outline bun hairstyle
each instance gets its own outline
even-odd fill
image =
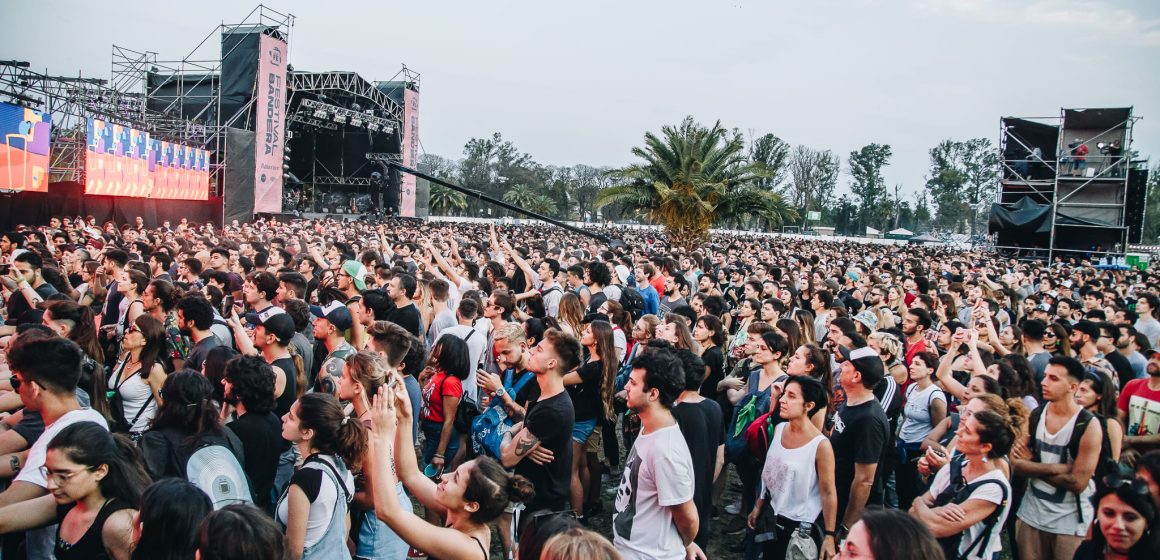
[[[972,417],[978,425],[978,435],[981,443],[990,444],[992,449],[987,453],[988,457],[994,459],[1002,457],[1009,453],[1016,438],[1016,431],[1006,417],[989,410],[976,412]]]
[[[480,507],[469,515],[475,523],[486,524],[498,519],[509,503],[528,503],[535,495],[534,485],[525,477],[507,472],[500,464],[490,457],[481,457],[475,460],[475,464],[469,473],[464,496],[465,501],[478,503]]]
[[[1014,439],[1018,440],[1024,432],[1029,413],[1026,407],[1020,399],[1015,398],[1003,399],[994,393],[985,393],[972,399],[981,401],[987,410],[1001,417],[1014,432]],[[988,439],[987,443],[995,443]]]

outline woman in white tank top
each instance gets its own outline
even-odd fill
[[[114,431],[125,430],[136,438],[141,433],[148,429],[161,398],[160,391],[167,376],[160,362],[164,348],[164,328],[160,321],[148,315],[140,315],[130,326],[122,342],[123,355],[112,371],[107,386],[121,402],[122,418],[114,418]]]
[[[834,534],[837,524],[837,498],[834,476],[834,455],[830,442],[811,421],[811,417],[828,405],[828,392],[818,380],[808,376],[792,376],[786,383],[778,404],[780,418],[787,420],[776,426],[761,475],[758,499],[748,518],[750,528],[763,532],[775,532],[777,537],[764,543],[763,557],[768,560],[785,559],[786,548],[792,534],[803,524],[811,526],[811,535],[816,541],[819,535],[814,526],[821,514],[824,535],[819,548],[820,557],[833,556],[836,548]]]

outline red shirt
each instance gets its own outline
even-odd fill
[[[1125,430],[1125,436],[1148,435],[1154,435],[1160,433],[1160,392],[1149,388],[1149,378],[1131,380],[1122,389],[1117,404],[1119,409],[1125,413],[1128,421]]]
[[[439,371],[429,379],[423,393],[421,419],[439,423],[444,422],[443,397],[448,396],[463,398],[463,388],[461,380],[442,371]]]
[[[908,367],[910,366],[912,359],[914,355],[927,349],[927,342],[924,336],[918,342],[909,345],[905,353],[905,362]]]

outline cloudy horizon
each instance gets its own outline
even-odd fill
[[[791,144],[835,151],[844,163],[838,192],[848,192],[847,155],[869,142],[891,144],[894,155],[884,173],[888,185],[900,184],[911,195],[923,188],[929,163],[927,151],[941,140],[983,137],[997,143],[1002,116],[1047,117],[1058,115],[1060,108],[1136,107],[1135,147],[1143,157],[1160,154],[1160,70],[1160,6],[1159,2],[975,0],[823,0],[805,5],[782,1],[687,1],[593,2],[559,5],[521,0],[508,2],[269,2],[271,8],[296,15],[289,60],[300,71],[352,70],[371,80],[390,80],[404,63],[421,74],[420,138],[425,152],[458,159],[467,140],[499,133],[541,164],[619,166],[633,161],[630,151],[646,133],[691,115],[706,125],[715,121],[753,137],[771,132]],[[33,68],[58,75],[109,77],[112,45],[157,53],[162,60],[181,59],[221,22],[238,23],[254,5],[208,0],[177,13],[140,0],[126,0],[115,5],[48,0],[3,7],[10,24],[0,42],[0,58],[30,61]]]

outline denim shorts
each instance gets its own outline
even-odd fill
[[[576,444],[584,445],[592,434],[596,425],[596,419],[590,419],[592,420],[578,421],[574,421],[574,427],[572,431],[572,439]]]
[[[422,467],[430,464],[437,450],[443,427],[444,424],[426,420],[421,420],[420,427],[425,439],[423,444]],[[452,433],[444,453],[445,465],[450,465],[458,450],[459,444],[458,434],[452,429]]]

